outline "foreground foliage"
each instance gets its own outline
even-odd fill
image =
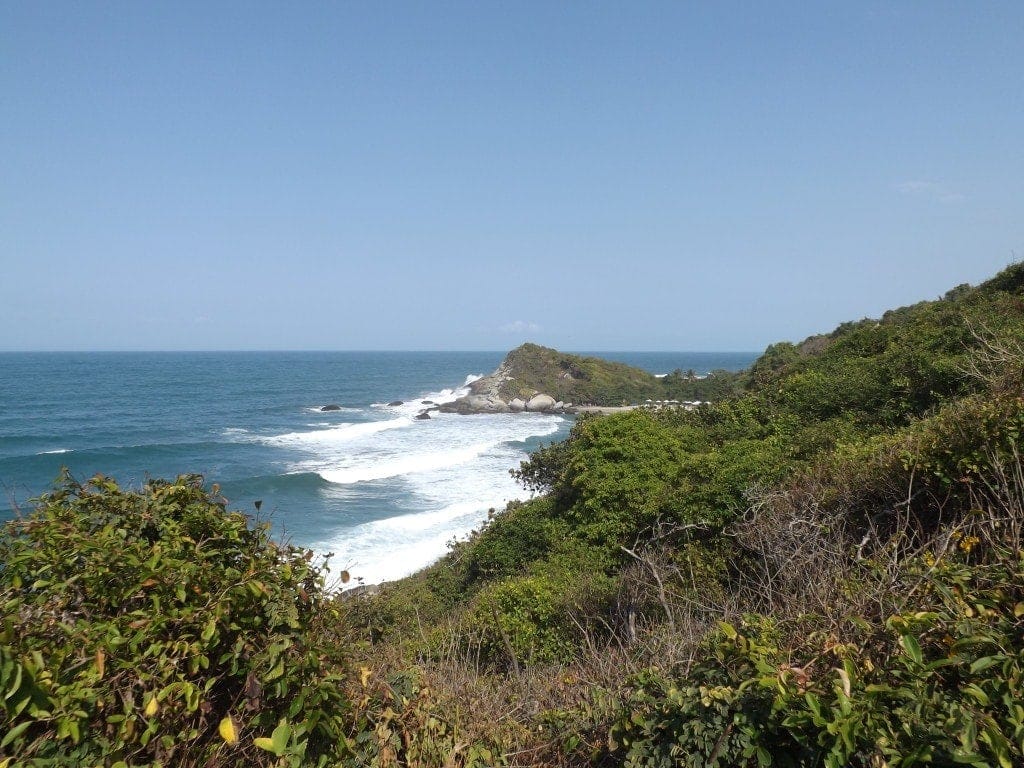
[[[6,730],[0,749],[25,761],[41,764],[164,764],[271,763],[280,755],[316,764],[334,753],[341,738],[347,705],[322,648],[310,642],[334,614],[323,593],[323,572],[312,563],[312,553],[271,543],[265,526],[251,527],[243,514],[226,512],[222,500],[205,492],[198,477],[183,477],[174,482],[151,481],[140,493],[123,490],[108,478],[96,477],[83,486],[68,478],[26,518],[8,523],[0,537],[0,597],[3,607],[0,677]]]

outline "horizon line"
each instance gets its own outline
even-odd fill
[[[318,348],[296,349],[276,348],[260,349],[251,349],[0,349],[0,354],[188,354],[192,353],[203,354],[301,353],[359,353],[363,352],[440,354],[447,353],[500,353],[510,351],[506,349],[408,349],[360,348],[340,349]],[[570,350],[560,350],[569,353],[627,353],[672,354],[760,354],[761,350],[717,349],[583,349]]]

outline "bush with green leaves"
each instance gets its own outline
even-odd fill
[[[227,511],[223,499],[205,490],[198,476],[182,476],[173,482],[151,481],[139,492],[122,489],[112,480],[98,475],[82,486],[66,476],[55,490],[39,498],[34,512],[6,524],[0,533],[0,698],[4,724],[0,752],[23,765],[218,765],[323,764],[346,753],[344,715],[348,707],[338,679],[330,674],[341,658],[331,645],[317,640],[335,613],[324,590],[324,573],[309,552],[272,542],[267,524],[253,526],[242,513]]]
[[[590,617],[604,613],[613,596],[615,580],[600,575],[592,567],[584,569],[557,561],[530,574],[496,581],[485,586],[473,600],[464,618],[465,636],[468,643],[476,647],[481,658],[500,667],[570,661],[581,645],[584,632],[590,631]]]

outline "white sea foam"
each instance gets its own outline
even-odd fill
[[[350,484],[436,470],[470,462],[493,445],[485,443],[467,447],[445,451],[432,451],[427,453],[404,455],[393,459],[379,460],[373,456],[362,458],[353,458],[353,465],[318,471],[319,475],[329,482],[340,484]]]
[[[512,499],[526,497],[526,492],[514,483],[508,473],[508,466],[526,455],[513,450],[473,466],[473,471],[459,471],[444,481],[438,472],[434,477],[418,474],[411,485],[415,500],[429,510],[365,523],[318,544],[316,549],[335,552],[335,565],[348,569],[358,583],[371,584],[398,579],[425,567],[445,553],[449,542],[466,536],[486,519],[489,508],[501,509]]]
[[[375,421],[359,423],[343,423],[330,428],[304,432],[294,432],[273,436],[261,438],[261,442],[272,445],[283,446],[295,446],[308,445],[317,447],[352,441],[387,430],[405,427],[413,423],[411,419],[406,417],[402,417],[385,421]]]
[[[442,556],[453,538],[463,537],[483,522],[490,508],[503,508],[508,501],[528,495],[508,474],[526,457],[523,441],[556,433],[567,424],[562,416],[535,414],[504,414],[465,416],[432,412],[429,420],[416,420],[413,416],[430,406],[423,399],[440,405],[467,393],[467,386],[480,376],[468,376],[462,386],[407,398],[401,405],[375,404],[361,414],[370,421],[341,423],[334,426],[259,438],[260,442],[294,451],[289,472],[315,472],[328,482],[321,494],[339,500],[339,526],[311,545],[316,551],[336,553],[335,567],[347,567],[359,583],[377,583],[406,576]],[[353,525],[343,523],[360,498],[392,498],[402,498],[400,508],[411,512]]]
[[[445,553],[449,541],[465,536],[484,521],[490,508],[501,509],[511,500],[529,496],[508,473],[527,457],[520,443],[527,438],[555,434],[566,422],[561,416],[493,415],[470,417],[443,414],[416,425],[419,429],[383,434],[392,444],[392,460],[384,461],[370,457],[348,457],[349,467],[320,470],[320,475],[332,481],[358,481],[358,472],[380,476],[385,474],[402,484],[418,512],[364,523],[337,533],[316,545],[317,550],[336,552],[338,562],[363,583],[376,583],[396,579],[421,569]],[[401,475],[391,475],[391,471],[407,470]]]
[[[36,455],[42,455],[63,454],[73,452],[73,449],[61,448],[57,449],[42,451],[37,453]]]

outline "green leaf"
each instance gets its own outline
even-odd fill
[[[211,618],[204,628],[201,635],[201,639],[204,643],[210,641],[216,630],[216,623],[215,619]]]
[[[282,720],[272,734],[272,740],[275,754],[281,756],[286,750],[291,734],[291,729],[285,720]]]
[[[969,684],[962,689],[964,693],[970,696],[983,706],[989,706],[990,700],[985,692],[981,688],[974,684]]]
[[[20,688],[22,680],[23,669],[21,664],[15,663],[14,666],[14,680],[10,685],[8,691],[4,697],[4,701],[10,699]]]
[[[264,678],[264,681],[271,681],[280,677],[284,674],[284,658],[278,660],[277,664],[271,670]]]
[[[32,723],[32,721],[25,721],[10,730],[0,743],[0,750],[14,741],[23,734]]]
[[[1004,658],[1001,656],[986,656],[975,660],[970,666],[970,672],[975,674],[984,670],[1000,662]]]
[[[923,662],[923,655],[918,641],[913,635],[905,634],[900,637],[900,644],[911,659],[915,662],[919,664]]]
[[[981,740],[986,741],[995,753],[1001,768],[1013,768],[1009,750],[1009,743],[996,726],[992,725],[985,728],[981,736]]]

